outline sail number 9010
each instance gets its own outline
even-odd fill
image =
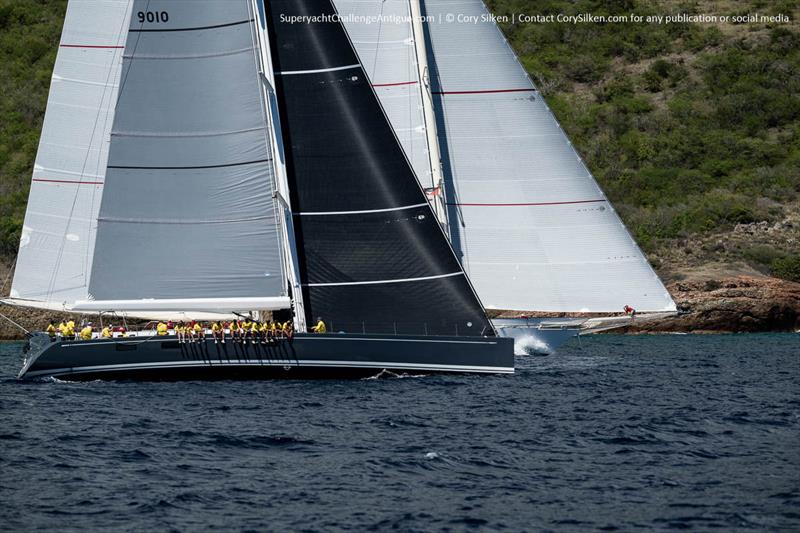
[[[169,18],[168,12],[164,11],[139,11],[137,14],[140,23],[148,22],[149,23],[164,23],[168,22]]]

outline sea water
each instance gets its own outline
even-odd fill
[[[0,344],[0,528],[11,530],[195,530],[215,527],[227,530],[528,530],[647,529],[800,530],[800,336],[795,334],[766,335],[594,336],[568,342],[555,356],[518,358],[514,376],[453,375],[420,377],[389,374],[365,380],[147,383],[125,382],[68,383],[53,379],[21,384],[14,379],[22,360],[20,343]]]

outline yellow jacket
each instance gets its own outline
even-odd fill
[[[156,330],[158,335],[160,336],[167,335],[168,329],[166,324],[162,322],[160,322],[157,326]]]
[[[320,320],[317,324],[313,329],[316,333],[326,333],[327,330],[324,321]]]
[[[80,332],[80,338],[83,340],[91,340],[92,336],[92,328],[89,326],[85,326]]]
[[[102,329],[101,334],[102,338],[111,338],[112,336],[110,329],[108,326],[107,326]]]
[[[46,331],[50,337],[54,337],[56,332],[56,328],[55,327],[51,322],[46,329]]]

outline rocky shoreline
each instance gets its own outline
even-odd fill
[[[672,281],[666,285],[681,312],[678,316],[653,321],[639,317],[630,325],[613,330],[612,333],[642,334],[647,333],[728,333],[751,332],[787,332],[800,331],[800,284],[765,276],[735,275],[720,278]],[[0,304],[0,313],[17,322],[29,330],[44,329],[50,321],[57,322],[71,315],[64,313],[18,308]],[[0,340],[19,340],[24,338],[24,333],[5,319],[0,318]]]
[[[754,332],[791,332],[800,331],[800,284],[770,277],[739,275],[717,279],[690,281],[674,281],[666,284],[681,312],[678,316],[653,322],[644,320],[614,331],[620,333],[731,333]]]

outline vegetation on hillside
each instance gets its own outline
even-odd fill
[[[800,32],[796,21],[800,10],[796,1],[684,2],[669,0],[486,0],[495,14],[580,14],[757,13],[791,15],[791,24],[745,24],[739,25],[679,24],[663,25],[639,23],[603,24],[534,23],[503,26],[503,30],[568,134],[641,245],[656,262],[663,251],[682,241],[705,238],[732,229],[737,223],[778,222],[800,202]],[[0,254],[13,255],[17,246],[66,0],[0,0]],[[789,279],[800,279],[800,237],[794,240],[738,245],[724,259],[737,259]],[[710,247],[708,259],[718,252]]]
[[[15,254],[18,245],[44,111],[67,2],[63,0],[0,0],[0,255],[7,256]]]
[[[532,13],[661,15],[687,13],[791,15],[792,24],[648,24],[644,23],[588,24],[551,23],[506,25],[502,28],[563,126],[642,247],[654,257],[678,241],[732,229],[735,224],[782,220],[786,206],[796,206],[800,191],[800,32],[797,25],[798,1],[694,2],[615,0],[539,0],[489,0],[494,14]],[[755,257],[749,246],[741,246],[725,259],[741,259],[758,268],[791,277],[789,265],[800,263],[800,227],[795,242],[769,243],[771,257]]]

